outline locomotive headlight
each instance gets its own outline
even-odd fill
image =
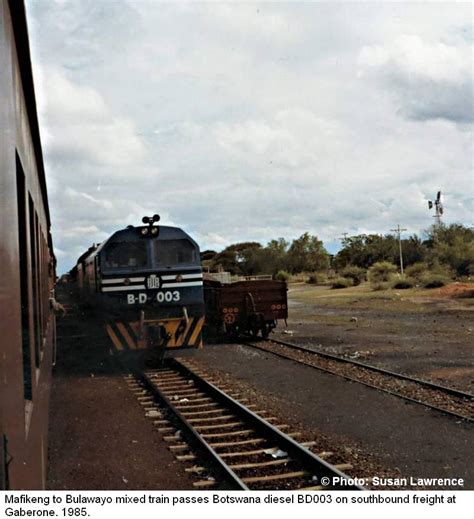
[[[176,282],[181,282],[183,279],[182,275],[177,275],[175,279]]]
[[[158,229],[157,227],[153,227],[151,230],[151,234],[153,235],[157,235],[158,233]]]
[[[141,234],[145,236],[146,235],[148,234],[148,228],[142,228],[140,232],[141,232]]]
[[[124,281],[124,285],[128,286],[130,284],[130,280],[129,278],[125,278]]]

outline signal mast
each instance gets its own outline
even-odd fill
[[[437,196],[435,201],[428,201],[428,207],[431,211],[434,205],[435,209],[435,215],[432,217],[436,218],[436,222],[435,226],[440,227],[441,225],[441,216],[443,215],[444,209],[443,211],[443,206],[441,202],[441,191],[438,191]]]

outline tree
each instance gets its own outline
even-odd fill
[[[365,234],[345,238],[343,241],[343,249],[336,254],[335,263],[336,268],[340,269],[351,264],[366,269],[376,262],[385,261],[394,262],[399,260],[398,241],[396,237],[392,235],[385,236],[376,234],[365,235]]]
[[[432,228],[428,233],[428,240],[424,243],[428,248],[430,253],[428,259],[431,265],[443,264],[453,270],[459,276],[467,276],[472,274],[474,265],[474,231],[471,229],[460,224],[452,224],[448,226],[443,225]]]
[[[211,268],[217,271],[219,267],[226,271],[228,271],[235,275],[252,275],[256,267],[254,251],[262,248],[261,244],[254,242],[243,242],[241,243],[233,244],[227,247],[220,253],[214,257],[211,263]]]
[[[324,270],[329,267],[329,254],[325,249],[322,242],[316,236],[312,236],[306,232],[298,238],[293,241],[288,251],[287,257],[288,269],[291,273],[297,273],[305,271],[313,271]]]
[[[218,254],[216,251],[210,250],[206,250],[200,253],[201,261],[207,261],[211,260]]]

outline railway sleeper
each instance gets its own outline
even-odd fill
[[[198,426],[200,425],[194,426],[193,426],[196,431],[209,430],[231,429],[237,427],[244,425],[245,425],[244,422],[238,421],[237,422],[233,422],[220,424],[206,425]]]
[[[181,413],[184,417],[188,418],[189,417],[201,415],[207,415],[221,413],[227,412],[227,410],[223,408],[217,408],[219,409],[214,409],[206,411],[187,412],[183,412]]]
[[[217,483],[215,480],[211,479],[209,480],[203,480],[192,483],[195,488],[211,488],[217,485]]]
[[[262,468],[279,466],[288,464],[289,462],[294,461],[290,458],[281,459],[261,462],[244,463],[238,464],[232,464],[228,466],[234,470],[242,470],[258,468]]]
[[[213,402],[209,402],[207,403],[195,405],[176,405],[176,408],[180,410],[180,411],[189,409],[193,409],[211,407],[216,407],[220,405],[220,404]]]
[[[208,397],[203,397],[205,398],[198,398],[190,400],[185,404],[192,403],[211,403],[212,401],[212,399]],[[172,404],[174,405],[179,409],[182,407],[178,401],[175,405],[175,403]]]
[[[240,446],[245,445],[256,445],[262,443],[264,443],[268,440],[261,438],[252,438],[254,439],[236,441],[234,442],[210,442],[209,445],[213,448],[231,448]]]
[[[222,420],[235,419],[236,417],[235,415],[229,414],[228,415],[224,415],[212,417],[204,418],[191,418],[187,420],[188,422],[192,424],[196,423],[209,422],[216,422]]]
[[[223,438],[233,436],[247,436],[251,434],[254,434],[256,431],[252,429],[244,429],[246,430],[241,430],[222,433],[201,434],[202,439]]]
[[[256,476],[246,477],[242,478],[242,481],[247,484],[248,483],[263,483],[273,481],[277,481],[293,479],[298,478],[304,478],[310,475],[307,471],[297,471],[293,472],[289,472],[277,474],[262,476]]]
[[[178,394],[180,395],[197,394],[205,394],[201,392],[196,388],[192,389],[188,389],[178,390],[174,392]],[[167,391],[161,391],[166,395],[174,393],[171,391],[166,390]]]

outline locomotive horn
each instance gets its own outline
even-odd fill
[[[150,218],[146,216],[145,215],[142,219],[142,222],[145,224],[149,224],[150,222]]]

